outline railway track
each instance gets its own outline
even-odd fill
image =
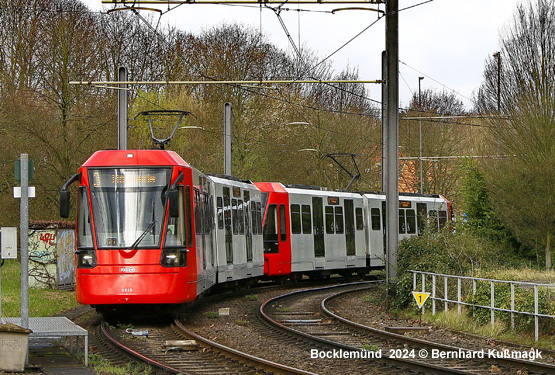
[[[149,365],[160,372],[166,374],[199,375],[258,374],[316,375],[310,372],[300,370],[262,359],[216,343],[202,337],[187,329],[176,319],[172,325],[141,326],[136,328],[113,328],[103,322],[100,327],[100,331],[104,340],[135,360]],[[133,336],[133,332],[139,334]]]
[[[365,355],[369,357],[366,361],[367,366],[371,367],[378,363],[386,363],[390,372],[406,373],[411,372],[429,374],[548,374],[555,373],[555,366],[535,362],[500,358],[488,358],[486,353],[482,359],[478,353],[467,349],[433,343],[360,325],[337,316],[325,306],[328,302],[342,294],[360,290],[369,287],[359,284],[345,284],[344,286],[319,288],[311,290],[290,293],[266,301],[260,308],[260,317],[275,329],[300,337],[315,348],[313,353],[318,357],[332,355],[353,357]],[[453,357],[445,358],[432,357],[432,353],[442,356]],[[343,365],[354,361],[341,361]],[[368,352],[373,353],[374,358]]]

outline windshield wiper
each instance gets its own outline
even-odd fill
[[[135,250],[136,248],[140,243],[146,236],[148,233],[154,226],[156,222],[157,221],[153,221],[149,223],[149,224],[142,234],[139,236],[131,246],[130,248],[131,250]]]

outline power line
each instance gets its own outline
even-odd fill
[[[474,100],[471,99],[462,94],[454,89],[453,89],[442,83],[430,76],[400,60],[399,61],[400,63],[415,71],[429,79],[437,83],[446,89],[458,95],[475,104]]]

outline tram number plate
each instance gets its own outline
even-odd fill
[[[131,288],[122,288],[121,291],[123,293],[132,293],[133,291],[133,289]]]

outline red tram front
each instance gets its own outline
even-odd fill
[[[69,193],[66,189],[72,181],[80,181],[77,200],[76,251],[76,296],[79,303],[91,305],[161,304],[175,304],[195,300],[197,292],[197,277],[193,222],[192,218],[193,206],[191,199],[192,183],[192,168],[175,152],[160,150],[126,150],[122,151],[97,151],[81,167],[78,174],[63,187],[61,197],[61,214],[68,210]]]

